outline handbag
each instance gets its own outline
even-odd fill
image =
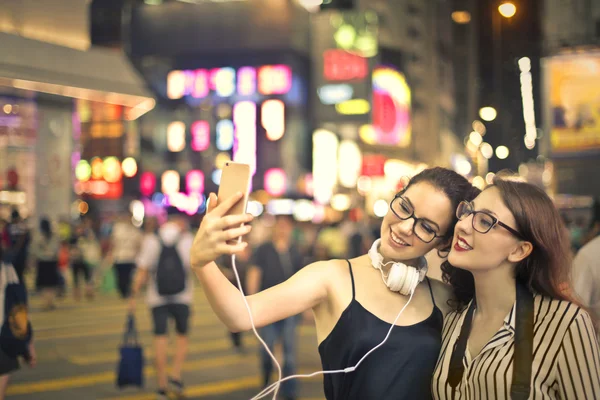
[[[133,313],[128,315],[122,344],[119,349],[120,353],[120,360],[118,365],[117,380],[117,387],[121,389],[127,386],[136,386],[140,388],[144,386],[144,379],[143,375],[144,365],[144,361],[143,350],[139,343],[137,331],[135,325],[135,321]]]

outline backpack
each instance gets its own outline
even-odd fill
[[[177,250],[177,241],[171,246],[165,245],[159,235],[159,239],[161,246],[161,251],[157,266],[156,277],[156,282],[158,294],[161,296],[172,296],[180,293],[184,291],[186,286],[186,280],[187,274]]]

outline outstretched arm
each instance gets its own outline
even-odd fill
[[[217,197],[211,193],[209,207],[195,238],[191,253],[191,265],[202,285],[210,305],[220,319],[233,332],[251,329],[251,323],[244,300],[240,292],[225,276],[214,261],[221,255],[232,255],[240,253],[248,244],[240,241],[232,244],[231,240],[249,233],[251,229],[250,225],[239,226],[244,223],[249,223],[253,217],[249,215],[224,215],[242,197],[240,193],[217,204]],[[261,292],[246,297],[251,310],[255,326],[261,327],[300,313],[315,306],[327,298],[329,283],[326,263],[314,263],[301,270],[285,282]]]

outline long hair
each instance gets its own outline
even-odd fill
[[[456,210],[460,202],[464,200],[471,201],[481,192],[476,188],[463,176],[451,170],[440,167],[426,169],[412,177],[402,192],[406,191],[410,186],[422,182],[428,183],[445,194],[451,202],[452,211]],[[459,221],[453,212],[451,222],[442,240],[447,241],[453,237],[455,225]],[[451,246],[451,240],[447,245],[437,252],[440,257],[444,258],[450,250]]]
[[[515,217],[516,227],[523,237],[533,245],[533,249],[530,255],[516,265],[515,271],[516,279],[527,286],[532,292],[560,300],[574,301],[571,294],[570,273],[572,258],[568,233],[558,212],[552,201],[543,190],[529,183],[504,180],[496,180],[493,185],[488,186],[497,188],[505,205]],[[458,303],[458,308],[464,307],[475,295],[474,279],[470,272],[454,267],[446,260],[442,265],[443,280],[453,286]]]

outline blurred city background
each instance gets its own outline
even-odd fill
[[[208,193],[218,191],[221,167],[230,160],[251,164],[253,179],[248,211],[257,216],[249,250],[270,239],[275,215],[291,215],[295,221],[293,238],[306,262],[333,257],[351,257],[362,253],[378,235],[379,219],[388,212],[388,203],[409,177],[429,166],[451,167],[482,189],[505,169],[547,191],[557,204],[570,231],[574,252],[598,233],[600,172],[600,2],[595,0],[71,0],[0,0],[0,229],[3,246],[17,255],[14,266],[28,287],[38,366],[13,373],[7,394],[13,399],[153,399],[155,390],[150,313],[143,307],[137,307],[137,324],[147,361],[145,389],[115,389],[115,372],[128,306],[118,295],[122,285],[115,265],[115,224],[123,223],[142,235],[151,234],[167,220],[167,210],[177,209],[192,234],[202,219]],[[248,399],[261,389],[256,339],[250,333],[232,342],[196,286],[188,356],[183,373],[188,399]],[[41,257],[34,240],[44,219],[61,241],[55,256],[60,276],[57,292],[47,293],[36,285]],[[320,367],[312,321],[308,315],[297,329],[299,372],[312,372]],[[300,399],[323,399],[321,377],[300,382]],[[86,265],[82,283],[70,272],[78,262]],[[439,277],[435,256],[431,255],[432,276]]]

